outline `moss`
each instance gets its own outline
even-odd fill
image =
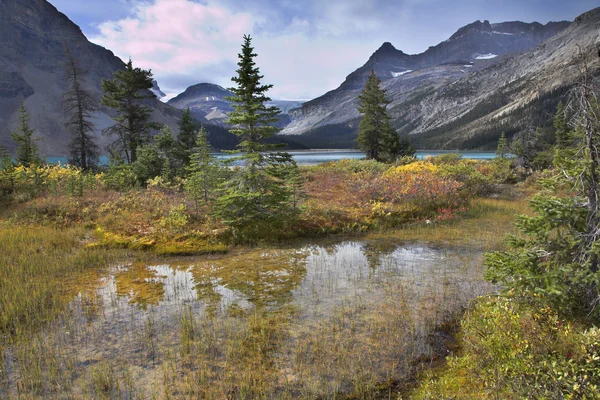
[[[209,254],[224,254],[228,252],[229,248],[227,245],[219,243],[212,244],[208,243],[190,243],[170,242],[168,243],[158,243],[153,249],[154,253],[163,256],[189,256]]]

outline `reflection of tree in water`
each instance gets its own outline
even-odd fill
[[[219,288],[224,288],[241,294],[258,308],[267,307],[278,308],[290,301],[292,297],[292,292],[302,281],[307,273],[305,265],[308,252],[299,252],[295,250],[270,250],[266,252],[262,250],[257,250],[240,255],[225,257],[221,259],[208,261],[196,265],[191,271],[195,281],[197,293],[199,298],[208,302],[208,306],[214,310],[221,300],[222,296],[219,292]]]
[[[116,292],[120,296],[128,296],[130,303],[136,304],[145,309],[149,305],[157,305],[164,297],[164,285],[162,281],[164,277],[159,275],[145,264],[137,262],[131,265],[126,270],[122,271],[115,275]]]
[[[364,244],[362,250],[365,257],[370,268],[375,269],[381,266],[381,263],[384,258],[394,253],[398,247],[396,244],[388,240],[370,240]]]

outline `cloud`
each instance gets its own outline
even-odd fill
[[[132,58],[135,66],[152,69],[164,92],[179,92],[196,83],[209,82],[229,87],[234,74],[243,34],[252,33],[254,47],[258,54],[257,63],[265,77],[263,83],[275,85],[269,94],[272,98],[307,99],[316,97],[339,86],[348,74],[365,63],[371,54],[385,41],[391,41],[397,48],[409,53],[417,53],[450,37],[458,28],[477,19],[488,19],[498,22],[503,20],[526,19],[535,13],[542,22],[546,14],[539,5],[524,9],[521,0],[491,0],[484,4],[476,0],[463,0],[452,2],[442,0],[305,0],[301,2],[292,0],[105,0],[129,5],[127,14],[99,24],[91,40],[110,49],[123,59]],[[549,0],[554,4],[565,4],[557,0]],[[65,2],[74,0],[55,0]]]
[[[345,40],[344,35],[330,32],[318,32],[317,23],[302,17],[284,13],[262,14],[258,16],[249,10],[232,11],[233,7],[208,2],[203,4],[188,0],[157,0],[153,3],[140,2],[135,5],[130,16],[116,21],[103,22],[98,27],[100,33],[90,38],[93,42],[108,48],[124,59],[131,57],[135,65],[152,71],[165,92],[178,92],[193,84],[204,82],[216,83],[226,87],[231,85],[230,79],[235,73],[237,58],[244,33],[251,33],[254,37],[253,44],[258,54],[257,63],[265,77],[263,83],[274,84],[274,89],[269,93],[272,98],[305,99],[314,98],[338,86],[351,71],[365,62],[373,50],[373,43]],[[328,36],[328,40],[320,40],[319,36]]]
[[[131,16],[117,21],[108,21],[100,24],[98,34],[90,38],[91,41],[108,48],[124,59],[131,57],[136,65],[153,71],[156,76],[184,76],[203,75],[203,71],[222,69],[224,65],[233,66],[235,57],[239,48],[243,34],[251,31],[254,21],[251,15],[244,13],[235,13],[223,7],[197,3],[187,0],[158,0],[152,4],[137,2]]]

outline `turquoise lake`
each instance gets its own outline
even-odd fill
[[[365,157],[364,152],[349,150],[313,150],[309,151],[291,151],[289,152],[293,157],[296,162],[300,165],[314,165],[332,161],[336,161],[344,159],[360,159]],[[492,159],[496,157],[495,152],[461,151],[429,150],[421,150],[416,152],[416,156],[421,159],[431,156],[435,156],[450,153],[460,153],[464,158],[475,159]],[[67,164],[67,157],[48,157],[47,162],[54,164],[60,163]],[[213,153],[219,159],[225,159],[236,156],[224,153]],[[100,165],[108,165],[108,156],[100,156]]]

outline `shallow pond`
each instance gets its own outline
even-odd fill
[[[153,398],[327,398],[339,394],[350,394],[364,398],[375,398],[381,389],[408,378],[415,370],[415,360],[442,355],[443,343],[433,334],[434,328],[447,321],[473,298],[491,290],[483,280],[481,251],[419,243],[404,243],[382,235],[376,237],[302,244],[296,247],[242,250],[230,255],[148,263],[133,263],[117,267],[99,282],[97,289],[78,295],[62,318],[39,334],[32,346],[10,350],[5,353],[6,378],[2,394],[31,393],[36,397]]]

